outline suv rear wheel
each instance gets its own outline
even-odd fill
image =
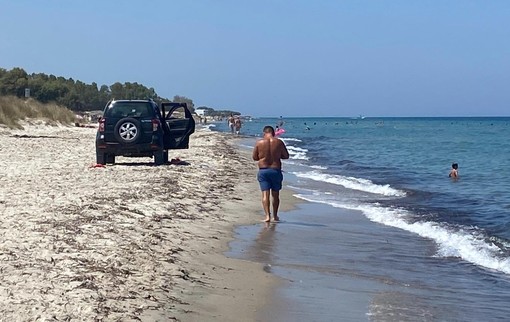
[[[97,151],[96,154],[96,162],[97,164],[106,165],[107,161],[107,154],[99,151]]]
[[[113,154],[109,154],[98,151],[96,151],[96,163],[99,164],[106,165],[107,163],[110,164],[114,164],[115,162],[115,155]]]
[[[141,123],[137,119],[131,118],[124,118],[119,120],[115,126],[114,133],[115,138],[121,143],[126,144],[133,144],[137,142],[141,135]]]
[[[106,163],[110,164],[114,164],[115,162],[115,155],[113,154],[107,154],[106,157]]]

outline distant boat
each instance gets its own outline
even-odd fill
[[[353,117],[350,119],[355,119],[360,120],[361,119],[365,119],[365,116],[364,116],[360,114],[358,117]]]

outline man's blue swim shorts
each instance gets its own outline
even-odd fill
[[[261,191],[265,191],[269,190],[278,191],[282,189],[282,185],[283,177],[282,171],[280,169],[266,168],[259,169],[257,177],[259,182]]]

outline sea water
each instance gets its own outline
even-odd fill
[[[479,321],[504,320],[510,317],[510,180],[510,118],[283,118],[285,133],[279,136],[286,144],[291,156],[283,165],[285,181],[297,197],[309,202],[296,211],[285,214],[283,222],[275,227],[246,227],[238,229],[238,244],[232,243],[234,254],[247,247],[265,248],[261,255],[254,258],[270,266],[272,272],[294,282],[282,295],[290,305],[297,308],[279,316],[284,320],[308,320],[327,321],[364,319],[378,321]],[[249,149],[261,134],[263,126],[279,124],[280,118],[266,118],[245,121],[240,133],[246,137],[243,144]],[[358,310],[347,310],[339,304],[342,296],[358,296],[370,299]],[[452,162],[459,164],[459,178],[455,180],[448,177]],[[227,131],[226,123],[217,123],[215,130]],[[346,286],[347,281],[357,280],[356,285]]]

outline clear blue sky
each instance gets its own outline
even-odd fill
[[[481,1],[425,1],[403,0],[397,1],[283,0],[185,0],[117,1],[95,0],[78,1],[50,0],[0,0],[0,68],[20,67],[31,73],[46,73],[91,83],[111,85],[115,82],[137,82],[154,88],[160,96],[171,98],[175,95],[188,96],[198,107],[203,105],[219,109],[232,109],[254,116],[424,116],[510,116],[510,1],[501,0]]]

